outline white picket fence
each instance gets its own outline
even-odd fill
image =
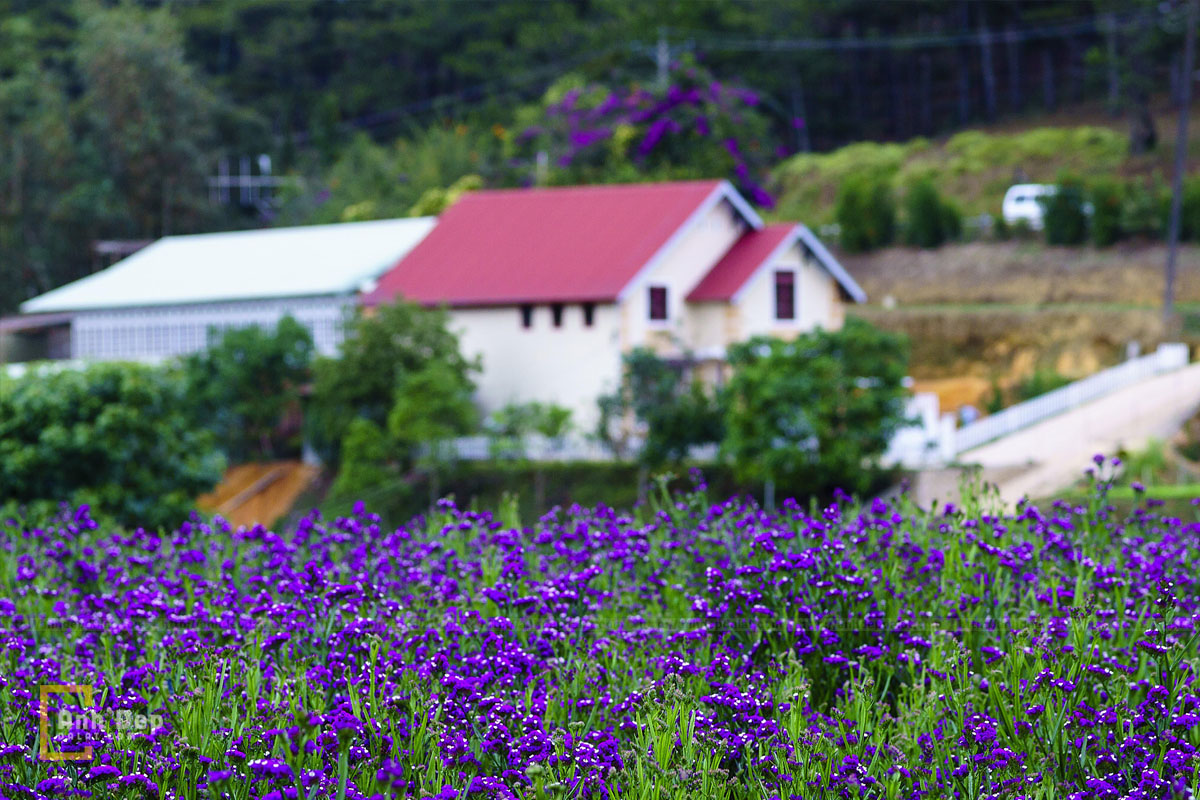
[[[953,453],[959,454],[993,440],[1026,428],[1036,423],[1148,378],[1186,366],[1189,360],[1189,350],[1185,343],[1167,343],[1160,345],[1154,353],[1133,359],[1030,400],[1008,408],[958,429],[954,433]]]
[[[559,440],[552,440],[539,435],[531,435],[509,452],[500,451],[491,437],[481,436],[460,437],[450,441],[456,458],[468,461],[523,457],[535,461],[598,461],[611,459],[611,453],[599,442],[579,436],[569,437]]]

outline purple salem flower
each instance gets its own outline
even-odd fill
[[[724,140],[723,145],[728,152],[735,157],[739,155],[739,149],[737,141],[731,137]]]
[[[794,117],[791,121],[792,127],[797,130],[804,128],[806,123],[804,119],[799,117]]]
[[[671,120],[663,118],[660,118],[650,125],[645,136],[638,147],[638,152],[643,155],[648,154],[668,131]]]
[[[615,92],[611,92],[608,96],[595,110],[595,115],[600,116],[607,114],[621,106],[622,101],[620,96]]]
[[[697,118],[696,123],[696,132],[702,136],[707,136],[712,132],[707,117],[702,115]]]
[[[92,767],[86,774],[83,780],[87,783],[106,783],[112,780],[119,778],[121,774],[119,769],[111,765],[103,764]]]
[[[747,106],[756,106],[759,102],[759,96],[753,91],[748,89],[744,89],[738,92],[739,99]]]
[[[774,208],[775,202],[772,196],[761,187],[755,184],[751,184],[748,188],[751,201],[758,206],[769,209]]]
[[[563,112],[572,110],[575,106],[581,94],[580,89],[573,89],[567,92],[559,106]]]
[[[582,130],[572,131],[568,137],[572,146],[578,149],[582,149],[587,147],[594,143],[601,141],[611,136],[611,131],[606,128],[591,130]]]

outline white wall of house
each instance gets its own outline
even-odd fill
[[[622,326],[621,351],[626,352],[637,346],[661,345],[672,336],[686,342],[691,328],[686,311],[685,297],[724,255],[746,229],[746,224],[727,201],[722,201],[709,209],[689,227],[682,229],[682,235],[668,246],[660,258],[632,282],[622,302]],[[651,286],[667,286],[667,320],[663,322],[649,321],[649,290]]]
[[[509,403],[535,402],[554,403],[572,410],[572,422],[576,429],[589,432],[594,428],[598,415],[596,401],[599,396],[616,388],[620,375],[621,364],[619,315],[616,306],[609,304],[596,306],[592,327],[585,326],[583,308],[578,304],[565,304],[561,327],[554,327],[551,308],[546,305],[534,306],[531,328],[523,328],[521,310],[515,306],[475,309],[451,309],[450,328],[459,333],[461,350],[468,357],[480,356],[483,372],[476,376],[477,390],[476,399],[483,413],[489,414]]]
[[[696,303],[689,303],[686,310],[687,333],[686,342],[696,353],[709,353],[723,350],[732,342],[738,340],[738,325],[734,310],[728,302],[720,301],[708,301]]]
[[[792,246],[774,260],[758,270],[736,296],[734,302],[740,322],[740,340],[759,335],[767,335],[785,338],[819,327],[833,331],[841,327],[842,317],[835,308],[841,303],[836,280],[814,260],[803,258],[798,247]],[[776,270],[792,270],[796,276],[796,319],[792,321],[775,319],[775,274]]]
[[[154,361],[196,352],[207,347],[209,327],[224,329],[254,326],[273,327],[286,315],[290,314],[313,334],[315,350],[324,355],[335,355],[344,336],[343,322],[355,303],[351,296],[328,296],[311,298],[299,298],[78,312],[71,324],[71,358],[92,361],[113,361],[117,360]]]

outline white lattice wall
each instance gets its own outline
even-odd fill
[[[215,327],[221,330],[253,326],[274,327],[283,316],[290,314],[311,332],[317,353],[334,355],[343,338],[343,323],[355,304],[353,298],[344,296],[320,297],[82,312],[73,319],[71,333],[71,358],[93,361],[115,361],[120,360],[153,361],[195,352],[207,346],[209,328]]]

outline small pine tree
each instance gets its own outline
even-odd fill
[[[896,218],[895,204],[891,189],[885,181],[872,176],[858,175],[849,179],[843,184],[839,193],[835,212],[840,231],[841,247],[850,252],[862,252],[891,244],[895,236]]]
[[[961,234],[961,216],[956,207],[942,198],[931,180],[926,178],[918,181],[910,187],[905,198],[906,217],[905,240],[907,244],[924,248],[936,248],[951,239],[956,238]]]
[[[1104,247],[1114,244],[1122,236],[1121,215],[1124,203],[1124,187],[1118,180],[1111,178],[1102,178],[1092,183],[1088,193],[1093,207],[1092,228],[1092,239],[1096,246]]]
[[[1071,177],[1063,177],[1053,194],[1039,198],[1044,210],[1044,230],[1047,244],[1068,246],[1082,244],[1087,238],[1087,219],[1084,209],[1084,194],[1080,181]]]

